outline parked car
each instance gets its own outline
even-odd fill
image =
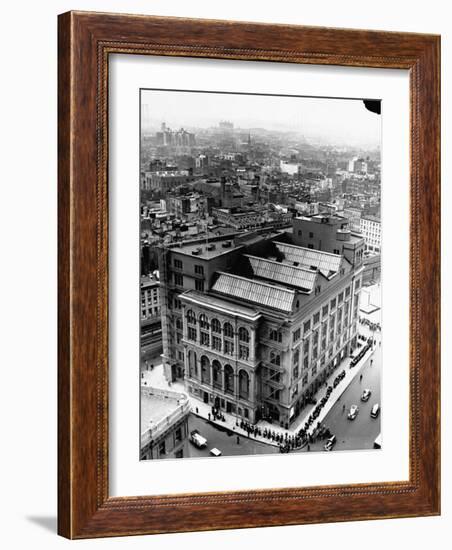
[[[219,449],[215,448],[213,448],[210,450],[210,454],[213,456],[217,457],[222,455],[222,453]]]
[[[333,448],[336,443],[336,436],[334,435],[332,435],[326,442],[324,446],[324,450],[327,451],[332,451]]]
[[[355,405],[352,405],[349,410],[348,415],[348,419],[350,420],[354,420],[358,414],[359,410],[359,407]]]
[[[372,418],[376,418],[379,416],[380,412],[380,406],[377,402],[376,404],[374,404],[371,410],[370,415]]]
[[[371,395],[371,390],[369,389],[365,389],[362,394],[361,399],[361,401],[366,402],[368,401]]]
[[[202,436],[199,432],[199,431],[195,429],[195,430],[191,431],[189,439],[195,446],[201,449],[206,447],[207,445],[207,439]]]

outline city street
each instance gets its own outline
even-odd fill
[[[203,437],[207,438],[207,447],[203,449],[199,449],[189,442],[189,457],[206,457],[210,456],[210,449],[216,448],[221,451],[223,456],[242,455],[270,454],[279,452],[277,447],[258,442],[243,436],[239,436],[239,444],[237,444],[237,435],[226,428],[222,429],[203,419],[191,413],[189,419],[189,431],[197,429]]]
[[[381,365],[381,332],[371,331],[368,325],[360,323],[359,332],[367,338],[372,336],[376,341],[375,350],[371,355],[369,351],[363,361],[350,370],[348,358],[343,365],[348,378],[351,374],[352,381],[344,381],[347,389],[342,390],[340,384],[330,399],[325,411],[325,415],[321,421],[322,425],[328,427],[332,434],[336,435],[337,441],[334,450],[372,449],[375,441],[380,432],[380,417],[374,419],[370,417],[370,411],[375,403],[381,404],[380,387]],[[223,456],[279,453],[279,447],[245,436],[240,428],[236,428],[235,419],[230,415],[225,414],[227,421],[223,427],[221,422],[214,423],[207,420],[207,412],[211,409],[198,402],[189,417],[189,432],[196,428],[208,441],[207,448],[199,449],[189,442],[189,457],[210,457],[210,449],[215,448],[219,449]],[[169,386],[164,376],[160,355],[147,358],[149,368],[152,363],[155,367],[149,370],[144,368],[144,359],[142,359],[142,375],[149,385],[181,392],[186,392],[183,383],[178,381]],[[380,311],[378,307],[370,313],[361,313],[361,317],[375,323],[380,323]],[[359,412],[355,420],[348,420],[347,415],[351,405],[359,406]],[[326,440],[320,440],[310,444],[310,451],[322,451]],[[367,288],[366,293],[372,294],[376,302],[379,294],[378,284]],[[372,393],[367,403],[360,400],[364,389],[370,389]],[[307,446],[292,452],[307,452]],[[324,392],[323,386],[317,395],[318,399]],[[238,445],[236,429],[240,433]],[[266,423],[259,422],[262,428]]]
[[[381,349],[377,338],[377,346],[373,358],[373,363],[371,367],[369,358],[361,369],[362,381],[357,375],[327,415],[323,422],[337,438],[337,442],[333,450],[372,449],[374,442],[381,430],[381,414],[376,420],[370,417],[371,408],[376,402],[381,405],[380,388],[381,360]],[[347,419],[347,414],[351,405],[357,405],[359,409],[358,416],[353,420]],[[372,393],[367,402],[362,402],[360,398],[364,389],[370,389]],[[323,450],[324,441],[320,441],[310,445],[311,451]],[[345,411],[342,409],[345,403]]]

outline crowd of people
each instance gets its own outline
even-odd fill
[[[360,324],[368,326],[371,331],[381,331],[381,324],[379,323],[373,323],[368,319],[360,316],[359,321]]]
[[[366,345],[360,349],[360,350],[357,355],[354,356],[350,363],[350,368],[354,367],[363,357],[370,348],[371,348],[372,344],[372,339],[369,340],[371,341],[368,340]]]
[[[310,430],[315,421],[319,416],[321,411],[326,404],[333,390],[343,379],[347,375],[344,369],[335,378],[332,385],[328,385],[325,395],[316,406],[301,429],[295,434],[290,434],[287,432],[281,432],[265,427],[265,428],[255,425],[243,420],[240,421],[239,427],[247,432],[248,437],[255,437],[259,436],[279,444],[280,452],[287,453],[295,449],[299,449],[307,446],[309,450],[311,444],[320,439],[324,439],[330,437],[331,433],[329,429],[318,422],[314,430],[310,434]]]

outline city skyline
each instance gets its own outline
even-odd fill
[[[310,140],[340,145],[380,148],[381,142],[381,117],[365,108],[362,98],[335,98],[250,94],[232,94],[221,92],[208,92],[152,90],[141,90],[141,102],[143,121],[143,129],[155,130],[164,122],[173,129],[186,128],[206,129],[218,126],[219,121],[227,120],[233,123],[236,130],[261,129],[286,133],[293,132]]]

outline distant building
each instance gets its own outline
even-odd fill
[[[204,218],[208,213],[209,202],[207,197],[198,193],[189,193],[184,195],[174,196],[169,196],[166,201],[168,211],[173,214],[178,218],[181,218],[189,220],[198,220]]]
[[[349,208],[344,208],[343,212],[345,217],[349,219],[350,230],[354,231],[361,232],[361,210],[357,208],[347,207]]]
[[[290,175],[295,175],[299,173],[300,168],[298,163],[292,163],[281,160],[280,164],[280,168],[281,172],[286,173]]]
[[[363,174],[366,174],[368,169],[367,162],[362,158],[360,158],[356,157],[349,161],[348,166],[348,171],[351,172]]]
[[[195,178],[186,170],[168,171],[145,172],[142,177],[141,188],[147,191],[151,191],[157,194],[163,195],[169,192],[176,187],[191,182]]]
[[[210,165],[209,157],[207,155],[201,154],[196,157],[195,162],[195,167],[197,171],[202,173],[204,172],[208,173],[208,169]]]
[[[141,385],[141,443],[140,460],[150,459],[183,458],[189,456],[188,449],[188,419],[190,408],[188,397],[184,394]]]
[[[142,357],[155,355],[162,352],[162,335],[159,281],[156,276],[146,276],[141,278],[140,286],[141,294],[141,316],[140,339],[140,349]]]
[[[365,239],[366,246],[366,250],[370,252],[379,253],[381,250],[381,222],[380,218],[376,216],[367,215],[361,217],[360,224],[360,229]]]
[[[155,275],[145,277],[141,277],[140,287],[141,291],[141,319],[146,320],[152,317],[159,317],[160,315],[159,281],[158,276],[158,272],[155,272]]]
[[[165,123],[162,123],[161,127],[161,131],[156,133],[156,144],[158,148],[178,154],[190,153],[192,148],[196,145],[196,139],[194,134],[189,132],[182,128],[176,131],[171,130],[171,128],[167,127]]]
[[[262,212],[246,208],[212,208],[212,216],[216,219],[219,224],[223,224],[238,230],[260,227],[264,222],[264,217]]]
[[[228,133],[232,133],[234,129],[234,125],[232,122],[228,121],[220,121],[218,125],[219,129],[223,132]]]

